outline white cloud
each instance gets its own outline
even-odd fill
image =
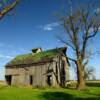
[[[12,59],[13,57],[12,56],[0,54],[0,58]]]
[[[5,70],[3,66],[1,69],[0,67],[0,80],[4,80],[5,78]]]
[[[42,29],[44,30],[51,31],[54,29],[52,27],[46,26]]]
[[[100,8],[97,8],[95,12],[96,14],[100,14]]]
[[[3,58],[3,55],[9,55],[14,56],[22,53],[25,53],[29,50],[22,48],[24,47],[20,47],[9,44],[0,43],[0,55],[1,53]],[[9,56],[7,57],[10,58]]]
[[[100,27],[99,25],[99,29],[100,31]]]
[[[4,80],[4,68],[5,70],[4,66],[12,59],[17,55],[22,54],[27,52],[28,50],[21,48],[23,47],[19,47],[12,45],[8,44],[0,43],[0,80]]]
[[[92,28],[91,28],[89,29],[89,33],[91,33],[95,30]],[[100,29],[100,25],[98,29],[99,31]]]
[[[48,24],[44,25],[42,25],[39,27],[45,31],[52,31],[55,27],[59,26],[59,23],[55,22],[53,23]]]
[[[93,32],[93,28],[90,28],[89,33],[92,33]]]

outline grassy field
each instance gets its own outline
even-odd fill
[[[39,89],[25,88],[12,87],[4,86],[0,86],[0,100],[100,100],[100,87],[87,87],[87,90],[85,91],[80,91],[69,89],[57,88],[59,89],[55,88],[43,88]]]

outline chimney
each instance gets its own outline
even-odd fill
[[[42,50],[41,48],[34,48],[33,47],[32,52],[33,55],[38,53],[43,51]]]

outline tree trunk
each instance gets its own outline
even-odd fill
[[[83,61],[77,61],[76,65],[77,67],[77,88],[78,90],[82,90],[85,89],[85,84],[84,75],[84,71],[82,65],[83,67],[82,62]]]

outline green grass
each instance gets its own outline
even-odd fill
[[[91,86],[91,87],[95,86],[96,87],[100,87],[100,81],[88,81],[90,82],[86,82],[87,86]]]
[[[1,86],[0,89],[0,100],[82,100],[80,99],[85,100],[100,100],[100,87],[87,87],[87,90],[85,91],[80,91],[68,89],[60,88],[56,89],[58,88],[45,88],[39,89],[23,88],[13,87]]]

